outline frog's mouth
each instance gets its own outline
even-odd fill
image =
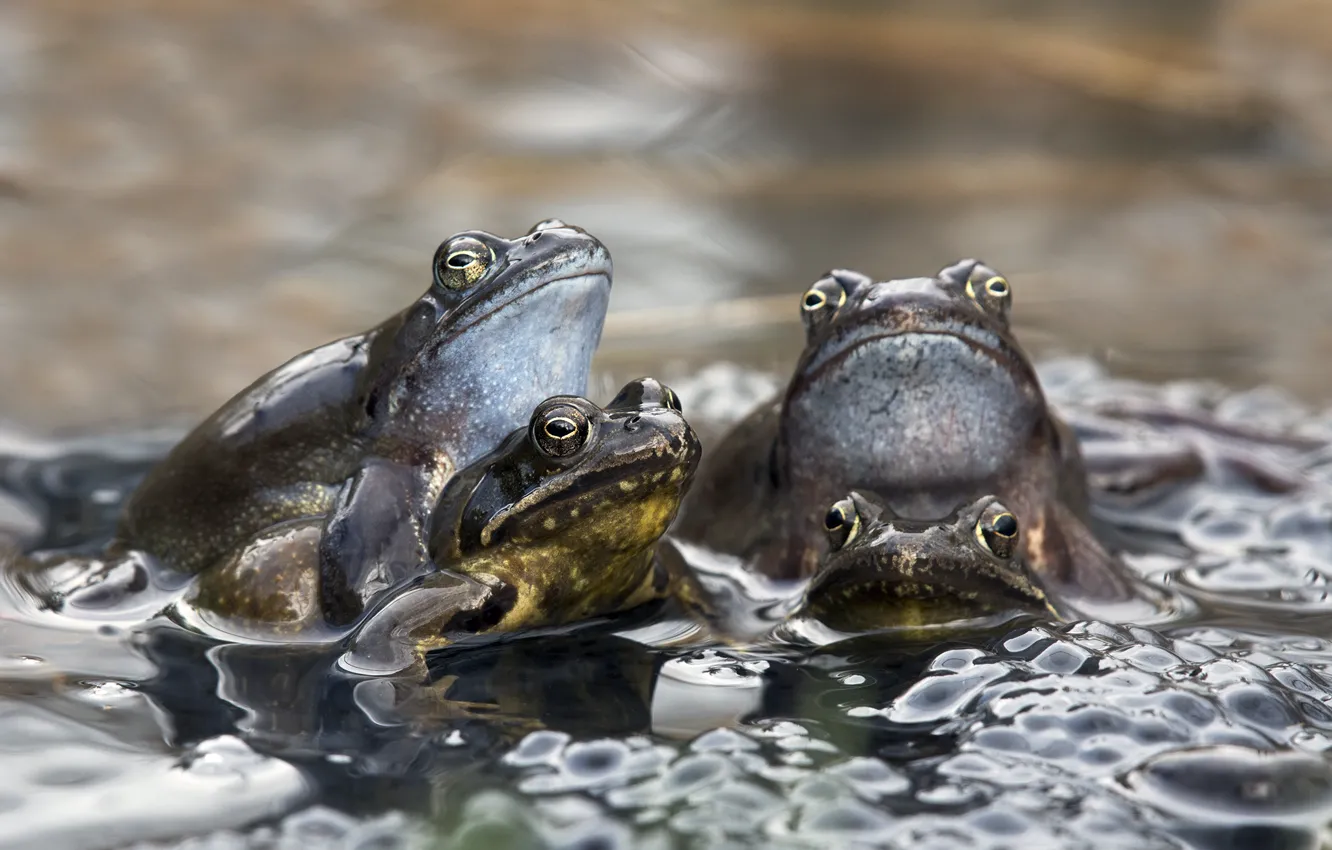
[[[822,572],[814,577],[806,588],[802,611],[838,630],[863,631],[903,626],[920,627],[1013,612],[1033,613],[1061,619],[1061,614],[1044,589],[1025,575],[1004,565],[988,565],[985,570],[963,569],[949,558],[882,557],[843,559],[832,557]]]
[[[929,341],[950,340],[957,342],[956,354],[959,360],[968,355],[972,359],[989,362],[1009,374],[1029,374],[1034,381],[1034,371],[1026,359],[992,333],[976,325],[957,322],[934,328],[912,328],[896,330],[864,329],[820,347],[808,360],[803,369],[803,381],[812,381],[865,348],[885,348],[890,346],[902,349],[923,349]]]
[[[529,516],[555,519],[554,527],[546,529],[552,534],[568,533],[569,528],[587,522],[598,510],[598,505],[612,509],[628,504],[656,500],[666,495],[677,509],[685,491],[689,485],[698,462],[699,453],[696,444],[691,448],[668,449],[659,453],[651,450],[629,464],[634,472],[627,474],[623,468],[601,470],[584,475],[567,476],[551,487],[538,489],[492,516],[480,534],[481,546],[488,546],[504,538],[507,526],[514,522],[527,527]]]
[[[590,318],[599,316],[598,325],[604,322],[612,281],[611,270],[597,268],[546,279],[529,288],[523,288],[511,297],[492,303],[488,309],[469,317],[467,321],[458,323],[450,336],[461,336],[474,327],[531,299],[543,300],[553,294],[545,291],[553,287],[560,289],[555,299],[563,303],[584,305]],[[523,310],[530,309],[534,305],[523,305]],[[600,331],[599,326],[597,333],[599,339]]]

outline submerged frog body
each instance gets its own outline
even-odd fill
[[[808,618],[838,632],[855,633],[889,630],[915,631],[1009,618],[1018,612],[1059,617],[1059,613],[1026,563],[1018,520],[998,499],[988,494],[936,521],[909,520],[897,516],[874,494],[855,492],[832,506],[822,521],[832,548],[819,570],[806,584],[795,618]]]
[[[417,302],[370,331],[309,351],[254,382],[189,434],[146,479],[129,500],[111,552],[146,551],[177,572],[195,574],[253,560],[254,551],[270,545],[280,551],[313,531],[294,531],[285,523],[325,520],[319,555],[322,612],[336,626],[354,621],[371,598],[426,562],[420,532],[448,476],[476,460],[526,419],[535,404],[553,393],[584,394],[593,353],[599,340],[609,295],[612,262],[603,244],[585,232],[554,220],[540,223],[521,239],[509,240],[480,232],[460,233],[441,245],[435,256],[433,285]]]
[[[873,491],[899,517],[937,518],[986,494],[996,494],[1022,525],[1022,555],[1054,598],[1114,603],[1135,598],[1135,590],[1120,563],[1099,544],[1086,525],[1086,489],[1078,448],[1068,428],[1049,410],[1032,365],[1008,326],[1011,286],[1000,274],[976,261],[963,261],[943,270],[937,277],[875,282],[857,272],[832,271],[807,291],[802,301],[807,343],[791,382],[779,400],[756,411],[711,450],[674,532],[685,541],[740,558],[752,569],[780,579],[813,576],[829,548],[821,527],[826,506],[851,490]]]
[[[698,461],[700,448],[673,392],[650,378],[632,382],[604,409],[580,397],[556,396],[537,405],[527,426],[508,436],[496,449],[457,474],[446,489],[425,532],[434,570],[396,591],[372,610],[356,635],[359,665],[368,668],[409,659],[427,649],[474,635],[562,625],[631,608],[665,595],[665,576],[655,570],[653,546],[672,520]],[[176,617],[211,632],[287,640],[323,640],[346,633],[328,627],[321,616],[319,573],[320,525],[310,520],[294,520],[266,531],[266,545],[249,548],[197,578],[194,588],[176,608]]]

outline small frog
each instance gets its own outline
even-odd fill
[[[833,504],[822,521],[832,549],[817,573],[808,581],[795,617],[806,617],[843,633],[922,629],[1026,612],[1058,618],[1060,614],[1025,562],[1018,519],[994,496],[986,495],[935,521],[907,520],[896,515],[879,497],[857,491]]]
[[[1049,410],[1033,367],[1008,325],[1013,288],[1004,276],[976,260],[964,260],[944,269],[935,277],[875,282],[859,272],[835,270],[816,282],[801,298],[807,344],[783,396],[747,417],[709,453],[672,534],[684,541],[741,559],[751,570],[782,579],[814,576],[830,547],[821,528],[827,505],[853,490],[872,491],[896,516],[935,519],[986,494],[995,494],[1022,525],[1021,556],[1052,598],[1112,603],[1139,598],[1139,592],[1119,561],[1104,549],[1088,528],[1086,483],[1078,447],[1069,428]]]
[[[196,428],[150,473],[129,499],[111,554],[143,550],[178,572],[196,575],[231,561],[248,563],[258,547],[300,545],[313,530],[294,531],[284,523],[320,517],[320,599],[324,617],[336,627],[355,621],[368,601],[425,563],[421,531],[448,477],[478,458],[524,421],[536,403],[554,393],[584,394],[593,353],[599,340],[611,286],[611,260],[603,244],[580,229],[550,219],[515,241],[476,231],[451,236],[435,253],[432,286],[412,305],[370,331],[309,351],[257,380]]]
[[[433,568],[376,604],[356,631],[350,663],[358,668],[383,672],[409,665],[427,650],[471,637],[568,624],[633,608],[667,594],[666,576],[653,563],[654,544],[673,519],[697,464],[701,450],[672,390],[646,377],[628,384],[604,410],[583,398],[557,395],[536,405],[529,422],[453,478],[444,491],[424,533]],[[318,600],[320,525],[316,520],[294,520],[266,531],[267,545],[248,549],[200,576],[172,616],[203,631],[261,639],[327,641],[348,633],[325,623]]]

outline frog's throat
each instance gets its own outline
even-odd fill
[[[504,632],[544,626],[556,626],[627,609],[655,597],[653,559],[654,546],[674,518],[679,502],[679,492],[659,492],[640,499],[623,499],[623,494],[607,495],[609,510],[593,511],[586,524],[564,533],[532,539],[520,535],[470,556],[451,568],[487,583],[506,586],[514,591],[513,604],[491,631]]]

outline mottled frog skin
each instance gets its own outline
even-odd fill
[[[426,576],[373,611],[356,635],[351,665],[377,672],[399,668],[424,652],[474,635],[564,625],[633,608],[668,594],[668,576],[654,561],[655,544],[673,520],[702,453],[674,392],[651,378],[632,381],[604,409],[582,398],[563,396],[548,399],[535,409],[528,427],[511,434],[496,450],[451,480],[430,523],[429,551],[440,571]],[[460,609],[454,600],[472,595],[480,601]]]
[[[1011,332],[1008,317],[1013,288],[1001,274],[976,261],[967,259],[942,270],[936,277],[876,282],[857,272],[833,271],[813,285],[802,298],[807,344],[783,396],[745,419],[710,452],[673,533],[682,540],[741,558],[750,568],[780,579],[815,575],[830,548],[821,526],[828,505],[853,490],[874,492],[895,515],[934,521],[985,495],[994,494],[1012,511],[1022,529],[1021,550],[1027,564],[1053,598],[1114,603],[1135,598],[1135,589],[1120,563],[1102,547],[1086,526],[1087,494],[1079,451],[1069,429],[1049,410],[1031,362]]]
[[[1058,611],[1026,564],[1018,519],[994,496],[986,495],[937,521],[906,520],[894,514],[877,495],[857,491],[833,505],[823,519],[831,550],[818,572],[808,581],[795,617],[808,617],[838,632],[859,633],[885,630],[914,630],[1023,613],[1059,617]]]
[[[538,223],[527,235],[513,241],[481,232],[460,233],[442,244],[435,255],[433,285],[417,302],[372,330],[307,352],[254,382],[189,434],[143,482],[129,500],[111,552],[146,551],[175,571],[199,574],[233,559],[252,561],[256,549],[292,545],[290,522],[326,517],[319,556],[323,614],[334,625],[354,621],[368,600],[425,563],[421,531],[448,476],[482,456],[522,423],[539,400],[556,393],[585,394],[591,358],[600,337],[611,285],[611,258],[602,243],[583,231],[554,220]]]

